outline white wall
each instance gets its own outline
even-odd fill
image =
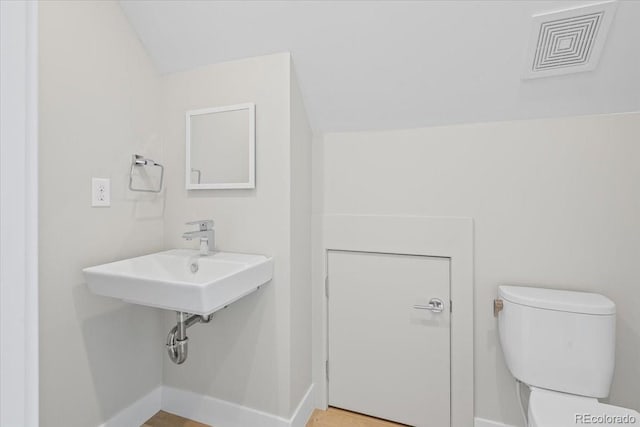
[[[160,250],[163,242],[162,201],[131,193],[126,189],[131,155],[137,153],[154,158],[160,156],[159,121],[159,80],[149,59],[116,2],[40,2],[40,213],[40,366],[41,426],[87,427],[99,425],[161,383],[164,336],[158,311],[90,294],[80,270],[88,266]],[[90,208],[90,177],[111,177],[111,208]]]
[[[322,200],[315,199],[314,213],[319,209],[328,214],[403,214],[474,217],[475,231],[475,336],[476,416],[521,426],[512,378],[504,363],[491,304],[499,284],[529,284],[600,292],[612,298],[618,306],[617,365],[610,401],[614,404],[640,409],[640,294],[640,264],[637,259],[640,248],[640,195],[638,191],[640,151],[640,113],[625,114],[439,127],[385,132],[331,133],[324,135],[321,148],[314,147],[314,180],[314,190],[324,191]]]
[[[185,72],[170,74],[163,78],[167,201],[165,220],[165,247],[195,247],[197,243],[184,241],[181,236],[186,229],[185,222],[200,219],[215,219],[218,250],[267,254],[275,257],[274,279],[266,286],[215,314],[212,324],[196,326],[189,330],[190,352],[188,361],[180,367],[164,358],[164,380],[167,385],[224,400],[287,418],[300,400],[299,389],[309,387],[311,375],[299,376],[298,370],[311,369],[304,361],[307,351],[296,322],[302,317],[292,303],[299,300],[305,301],[310,290],[309,273],[297,260],[304,258],[305,233],[309,233],[303,214],[309,211],[303,190],[309,180],[297,166],[311,163],[307,156],[310,143],[298,95],[291,96],[292,84],[290,76],[291,59],[289,53],[266,56],[208,66]],[[192,109],[229,105],[254,101],[256,109],[256,188],[249,190],[184,190],[184,111]],[[164,326],[168,332],[175,318],[167,313]],[[292,267],[295,260],[300,269]]]
[[[0,2],[0,425],[30,427],[38,426],[39,407],[38,402],[39,364],[38,337],[38,196],[37,192],[38,162],[38,27],[37,4],[28,2]]]
[[[41,425],[80,427],[99,425],[162,383],[288,418],[311,384],[310,292],[310,160],[311,133],[288,53],[237,61],[159,77],[116,2],[42,2],[41,7],[40,36],[41,86],[40,275],[41,317]],[[164,337],[174,322],[174,315],[90,294],[80,271],[84,267],[173,247],[191,247],[194,243],[182,240],[186,221],[212,217],[216,222],[217,246],[220,250],[267,254],[276,257],[273,283],[216,314],[211,324],[192,328],[189,361],[180,367],[165,358]],[[256,103],[256,149],[257,187],[251,190],[186,191],[184,180],[184,112],[189,109],[244,103]],[[127,188],[130,156],[136,152],[165,164],[165,193],[159,196],[131,193]],[[90,208],[90,177],[111,177],[111,208]]]
[[[291,384],[290,409],[295,408],[303,397],[312,381],[311,314],[312,306],[311,279],[311,154],[312,132],[309,125],[293,62],[290,63],[290,129],[291,147],[290,156],[291,178],[291,257]]]

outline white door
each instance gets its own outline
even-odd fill
[[[328,375],[329,405],[413,426],[426,427],[445,427],[450,425],[450,305],[449,300],[450,278],[449,258],[356,252],[328,251]],[[438,301],[442,301],[442,311],[437,312]]]

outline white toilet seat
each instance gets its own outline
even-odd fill
[[[597,399],[542,389],[532,387],[529,401],[528,420],[528,427],[567,427],[584,425],[617,427],[628,426],[640,426],[640,413],[634,410],[601,403]],[[593,418],[588,422],[587,417],[598,417],[594,422]],[[625,422],[617,422],[624,419],[628,420]],[[615,417],[627,417],[617,419]]]

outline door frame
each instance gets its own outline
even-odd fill
[[[0,101],[0,337],[0,425],[37,427],[39,423],[39,409],[38,306],[38,22],[38,2],[0,2],[1,37],[0,84],[2,95]]]
[[[474,424],[474,332],[473,328],[474,310],[473,267],[473,222],[472,218],[406,216],[360,215],[323,215],[321,219],[320,250],[314,253],[314,300],[321,302],[314,304],[318,315],[314,315],[314,356],[314,381],[317,387],[316,405],[326,410],[328,403],[328,391],[326,369],[326,360],[328,356],[328,307],[326,294],[327,266],[327,254],[329,250],[338,250],[443,257],[450,258],[450,272],[452,309],[450,334],[451,398],[451,427],[467,427]]]

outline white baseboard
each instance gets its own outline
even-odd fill
[[[313,412],[315,408],[315,385],[311,384],[307,391],[300,402],[298,406],[294,412],[289,422],[289,427],[305,427]]]
[[[183,390],[165,386],[162,395],[162,409],[166,411],[192,420],[216,426],[233,427],[251,426],[260,427],[288,427],[288,420],[274,415],[211,397]]]
[[[233,403],[183,390],[165,386],[158,387],[151,392],[117,414],[99,427],[122,427],[139,426],[161,409],[171,413],[210,425],[229,427],[304,427],[315,409],[315,388],[312,383],[290,418],[288,419]],[[515,427],[510,425],[475,417],[474,422],[474,427]]]
[[[474,427],[515,427],[513,426],[502,423],[497,422],[476,417],[474,420]]]
[[[216,426],[233,427],[304,427],[314,409],[313,385],[311,385],[290,419],[288,419],[233,403],[183,390],[164,386],[162,392],[162,409],[168,412],[203,423]]]
[[[163,392],[163,387],[157,387],[157,388],[119,412],[114,416],[100,426],[101,427],[124,427],[139,426],[141,425],[161,409],[162,396]]]

